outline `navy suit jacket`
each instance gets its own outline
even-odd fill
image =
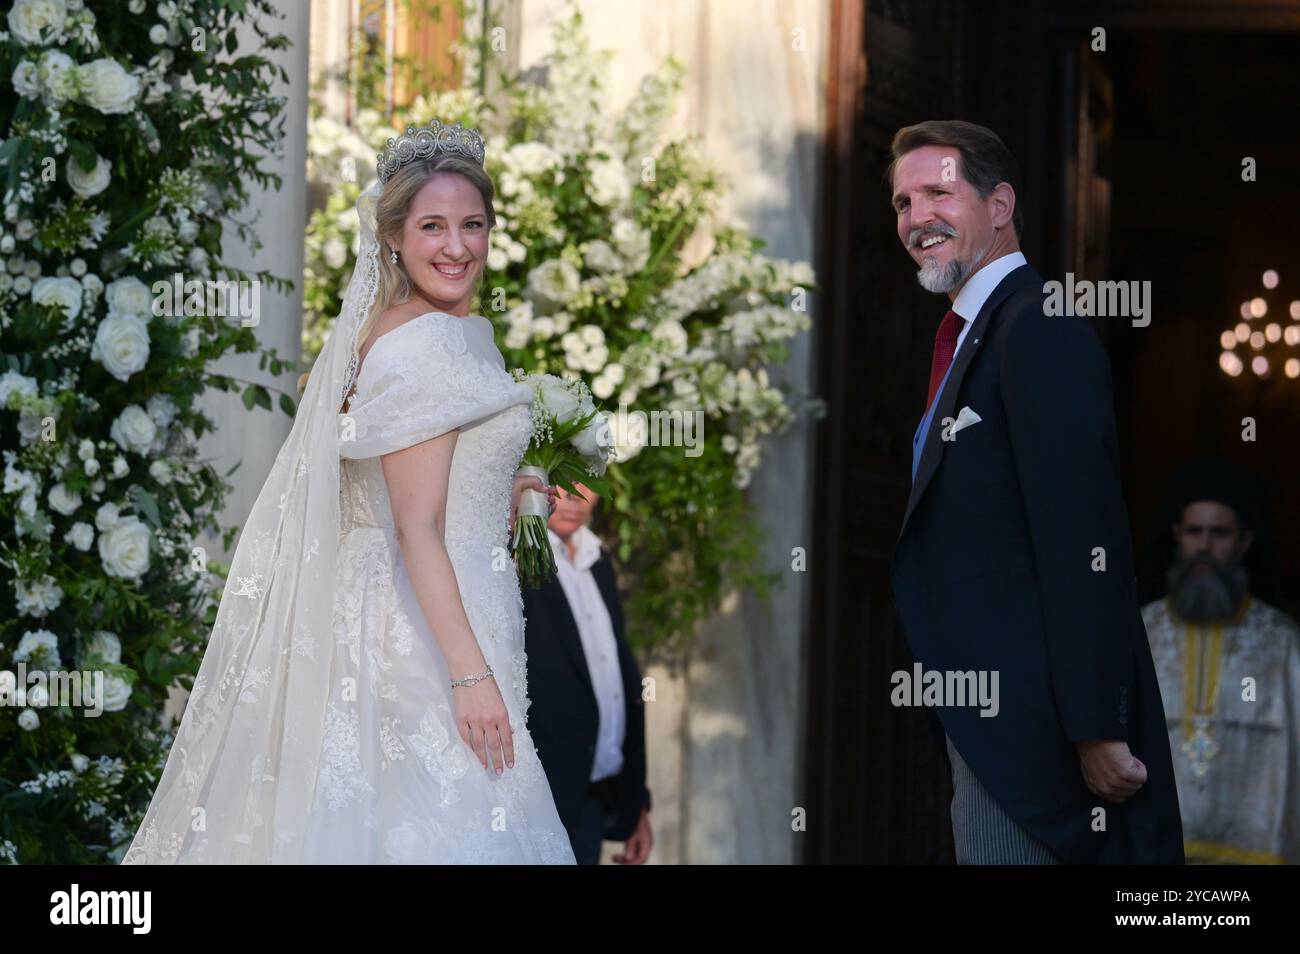
[[[599,727],[599,713],[584,650],[568,600],[558,578],[551,578],[538,589],[523,585],[529,705],[527,724],[548,779],[559,816],[570,834],[575,830],[587,795]],[[604,554],[590,567],[612,620],[622,677],[625,712],[624,762],[620,773],[613,778],[616,802],[615,815],[603,834],[606,840],[626,840],[633,833],[643,808],[650,808],[650,794],[646,786],[646,758],[641,673],[626,640],[623,614],[610,561]]]
[[[935,709],[943,728],[989,793],[1013,819],[1067,863],[1184,863],[1181,823],[1162,701],[1136,595],[1131,536],[1122,493],[1109,361],[1085,318],[1045,316],[1043,280],[1028,264],[1009,272],[987,299],[958,353],[923,448],[894,556],[892,575],[899,616],[913,657],[928,671],[998,671],[1000,712],[983,718],[978,707],[950,705]],[[1148,770],[1148,781],[1122,805],[1109,802],[1087,790],[1074,742],[1123,739]],[[945,421],[967,405],[982,418],[945,439]]]

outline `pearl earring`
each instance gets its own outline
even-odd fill
[[[396,249],[390,249],[390,262],[395,265],[398,261],[398,253]]]

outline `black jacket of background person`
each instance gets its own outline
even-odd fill
[[[588,790],[599,729],[599,714],[585,654],[575,620],[562,586],[555,576],[538,589],[523,585],[528,689],[531,704],[527,716],[528,727],[549,782],[559,816],[568,831],[574,831]],[[645,724],[640,671],[625,638],[624,618],[610,561],[603,555],[590,567],[610,615],[622,676],[625,707],[624,767],[613,779],[617,796],[617,816],[604,833],[605,840],[626,840],[634,831],[642,810],[651,804],[646,782]]]
[[[1184,863],[1181,822],[1162,700],[1136,596],[1131,537],[1121,485],[1109,363],[1097,335],[1082,317],[1045,315],[1043,279],[1027,264],[1006,275],[984,304],[958,353],[922,451],[891,570],[899,615],[912,653],[925,671],[999,671],[1000,712],[983,718],[977,704],[934,709],[952,742],[986,789],[1012,818],[1066,863]],[[1146,766],[1149,778],[1136,795],[1121,804],[1110,803],[1087,789],[1074,741],[1122,739]],[[943,440],[944,423],[967,405],[983,419]],[[1104,548],[1105,570],[1094,571],[1094,548]]]

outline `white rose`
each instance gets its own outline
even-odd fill
[[[609,452],[613,444],[613,436],[608,416],[598,412],[589,424],[569,441],[572,445],[592,467],[599,476],[606,472]]]
[[[156,460],[150,465],[149,472],[151,477],[158,482],[162,484],[170,483],[172,479],[172,471],[170,466],[166,460]]]
[[[93,477],[99,472],[100,465],[97,459],[92,458],[85,461],[83,465],[83,469],[87,476]]]
[[[118,114],[130,112],[139,93],[140,84],[137,78],[126,71],[115,59],[102,58],[79,66],[80,79],[86,102],[101,113]]]
[[[151,535],[149,528],[133,516],[123,518],[114,528],[99,536],[98,549],[105,572],[110,576],[132,579],[138,579],[148,570],[150,558],[149,554]]]
[[[81,284],[77,279],[70,277],[44,277],[36,281],[31,292],[33,303],[41,305],[55,305],[63,309],[69,321],[74,320],[78,317],[82,309],[83,293]]]
[[[115,377],[122,381],[128,380],[130,376],[144,368],[148,361],[150,350],[150,340],[145,321],[136,315],[111,314],[100,322],[91,351],[91,358],[98,361]]]
[[[105,290],[105,298],[110,315],[130,315],[148,320],[152,315],[153,294],[139,278],[128,276],[109,283]]]
[[[143,454],[147,451],[157,435],[157,425],[142,407],[133,404],[126,407],[113,422],[110,428],[110,436],[123,450],[132,451]]]
[[[85,522],[76,522],[63,538],[70,543],[78,550],[82,552],[87,552],[93,542],[94,536],[93,528]]]
[[[130,682],[118,675],[109,673],[105,677],[102,704],[103,710],[108,712],[119,711],[125,708],[130,698],[132,689]]]
[[[79,493],[70,492],[66,485],[60,482],[53,487],[46,497],[52,509],[65,516],[71,515],[82,504],[82,499]]]
[[[78,195],[83,198],[90,198],[104,191],[111,182],[111,165],[107,159],[96,155],[94,169],[85,172],[75,158],[70,158],[67,164],[66,173],[69,186]]]
[[[536,389],[539,393],[548,412],[561,422],[571,419],[579,408],[579,397],[568,383],[556,376],[547,374],[539,376],[536,382]]]
[[[84,259],[77,257],[72,260],[69,264],[69,270],[72,276],[80,279],[87,273],[87,264]]]
[[[509,265],[509,258],[506,252],[500,248],[493,248],[489,253],[486,260],[487,268],[491,271],[502,271]]]
[[[11,33],[26,45],[42,45],[55,39],[62,33],[67,14],[65,0],[16,0],[8,15],[8,23]]]
[[[156,45],[161,45],[165,43],[167,38],[168,32],[167,27],[161,24],[156,24],[150,28],[149,35],[150,41]]]
[[[119,523],[121,519],[119,507],[115,504],[111,503],[105,503],[99,507],[96,513],[96,525],[100,531],[107,531],[111,529]]]
[[[127,475],[130,469],[124,457],[116,456],[112,463],[112,473],[115,478],[121,478]]]
[[[40,723],[39,717],[35,711],[29,708],[25,708],[19,715],[17,719],[17,723],[19,727],[26,731],[33,731],[39,727]]]
[[[120,640],[116,634],[106,630],[99,630],[94,633],[86,648],[86,656],[95,656],[107,663],[119,663],[121,659],[121,647]]]
[[[90,762],[87,756],[80,753],[73,753],[70,757],[70,761],[73,769],[76,773],[80,774],[84,773],[89,766]]]
[[[11,79],[12,84],[16,92],[21,96],[34,99],[40,95],[41,89],[41,84],[36,64],[30,61],[23,60],[13,72]]]

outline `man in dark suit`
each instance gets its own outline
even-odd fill
[[[943,120],[904,128],[895,135],[889,177],[899,237],[919,267],[920,285],[953,301],[936,335],[927,408],[914,442],[912,489],[894,557],[893,582],[900,619],[917,666],[954,687],[953,673],[987,674],[999,697],[991,708],[962,704],[949,693],[937,708],[954,774],[953,823],[958,863],[1183,863],[1181,824],[1161,698],[1136,596],[1130,531],[1121,489],[1109,364],[1096,334],[1082,318],[1046,314],[1044,282],[1018,251],[1022,214],[1015,201],[1019,175],[1014,158],[994,132],[969,123]]]
[[[611,563],[604,557],[599,539],[587,526],[599,496],[581,483],[574,485],[587,499],[557,490],[556,508],[549,521],[548,530],[559,573],[537,590],[524,586],[528,683],[531,706],[526,720],[579,864],[598,864],[603,840],[625,840],[625,850],[613,860],[623,864],[642,864],[654,843],[649,819],[650,795],[647,786],[642,676],[625,638],[624,620]]]

